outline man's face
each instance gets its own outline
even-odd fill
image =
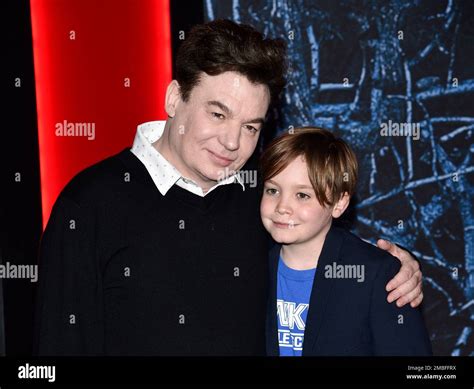
[[[254,151],[257,144],[260,132],[270,101],[270,97],[268,89],[265,85],[253,84],[244,76],[234,72],[226,72],[216,76],[212,76],[202,73],[199,84],[192,89],[187,102],[182,101],[180,97],[176,97],[174,115],[171,121],[169,140],[172,162],[182,175],[195,181],[204,189],[208,189],[221,179],[240,169],[250,157]]]
[[[261,202],[261,218],[264,225],[275,241],[282,244],[291,244],[304,245],[323,240],[331,225],[332,217],[337,215],[332,213],[332,208],[321,206],[316,197],[308,176],[306,163],[302,157],[297,157],[281,172],[270,180],[266,181],[264,185],[264,191]]]

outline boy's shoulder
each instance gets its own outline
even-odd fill
[[[338,227],[333,227],[337,233],[343,237],[343,243],[341,249],[341,256],[349,258],[351,262],[356,262],[367,265],[382,266],[393,266],[400,265],[400,261],[389,253],[379,248],[371,243],[365,241],[353,233],[345,229]]]
[[[330,241],[334,244],[341,247],[332,247],[331,251],[339,253],[339,259],[345,262],[352,264],[364,265],[370,272],[371,268],[374,273],[381,268],[391,268],[392,272],[400,268],[400,261],[389,253],[368,242],[365,241],[353,233],[343,228],[332,226],[329,233],[332,235]],[[274,242],[270,247],[268,258],[270,262],[270,266],[274,265],[278,260],[281,248],[280,244]],[[328,240],[328,235],[325,239]]]

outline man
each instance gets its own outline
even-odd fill
[[[263,39],[262,35],[250,27],[227,21],[215,21],[194,28],[177,55],[177,77],[168,86],[165,104],[168,119],[164,125],[154,121],[139,126],[132,149],[128,149],[81,172],[66,186],[55,205],[42,240],[41,248],[35,332],[35,353],[43,355],[263,355],[265,351],[265,316],[267,293],[267,236],[260,221],[259,208],[261,182],[256,188],[245,184],[236,172],[243,168],[254,152],[269,105],[275,100],[285,84],[285,44],[279,40]],[[419,266],[409,254],[386,242],[386,249],[403,261],[402,269],[387,287],[393,292],[387,297],[401,305],[410,301],[414,307],[422,301]],[[256,169],[249,161],[245,169]]]

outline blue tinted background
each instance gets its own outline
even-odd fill
[[[360,165],[360,182],[350,217],[352,230],[362,238],[375,242],[378,237],[386,237],[409,249],[420,259],[423,268],[425,297],[423,309],[436,355],[474,355],[474,206],[473,202],[474,56],[474,28],[472,2],[395,0],[389,1],[329,1],[313,0],[275,1],[236,0],[232,1],[204,0],[206,20],[225,18],[252,25],[269,37],[282,37],[287,41],[290,68],[288,84],[279,109],[274,112],[276,132],[287,131],[291,126],[306,125],[320,126],[332,130],[349,142],[357,154]],[[419,140],[400,136],[381,136],[381,124],[392,123],[418,123],[421,131]]]

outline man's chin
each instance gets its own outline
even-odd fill
[[[232,176],[235,172],[234,170],[226,169],[221,169],[219,170],[212,170],[206,173],[205,177],[210,181],[215,181],[213,182],[217,183],[226,179]]]
[[[202,185],[207,187],[210,188],[214,186],[220,182],[221,181],[216,174],[211,173],[207,172],[200,172],[199,177],[200,175],[200,181]]]

